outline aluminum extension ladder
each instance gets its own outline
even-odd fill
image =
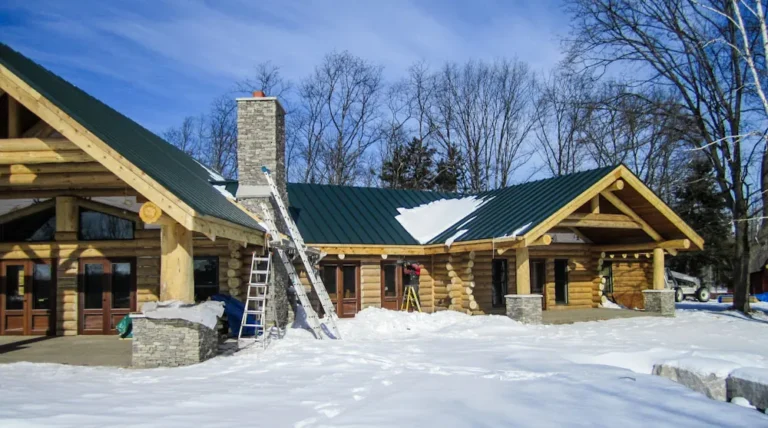
[[[285,250],[282,246],[282,242],[278,242],[278,245],[273,245],[273,250],[277,253],[286,269],[292,285],[298,297],[304,312],[306,322],[313,332],[316,338],[322,339],[322,332],[320,320],[315,312],[307,295],[304,287],[290,257],[287,254]],[[269,233],[276,241],[280,241],[278,232],[270,211],[265,203],[262,201],[260,205],[262,210],[264,222],[265,222]]]
[[[324,285],[320,279],[317,272],[307,256],[305,243],[296,225],[292,219],[284,203],[267,167],[263,166],[262,168],[270,188],[272,195],[287,226],[290,237],[302,262],[308,277],[320,301],[325,313],[324,319],[328,321],[334,337],[338,339],[341,338],[337,323],[337,317],[333,303],[330,298]],[[301,287],[297,287],[297,295],[299,291],[298,288],[304,289]]]
[[[263,347],[266,347],[267,337],[266,318],[267,294],[271,273],[271,258],[269,254],[264,257],[257,256],[254,251],[252,258],[249,278],[243,314],[238,335],[238,344],[243,340],[251,340],[255,342],[261,342]],[[245,330],[253,327],[253,335],[244,335]],[[252,316],[253,322],[249,322]]]

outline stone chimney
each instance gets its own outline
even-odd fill
[[[285,112],[276,97],[267,97],[263,91],[253,91],[253,97],[237,98],[238,164],[238,172],[239,186],[236,197],[248,208],[259,216],[261,210],[259,206],[260,202],[270,197],[270,191],[262,170],[262,166],[268,167],[286,205],[288,204],[286,185],[285,154]]]
[[[253,91],[253,97],[237,99],[238,178],[239,184],[236,197],[245,207],[262,218],[261,202],[266,202],[266,206],[271,210],[277,227],[283,233],[287,233],[287,226],[278,213],[278,208],[271,198],[271,193],[261,166],[267,166],[286,206],[289,204],[286,185],[285,152],[285,112],[276,97],[267,97],[263,91]],[[267,297],[267,308],[266,321],[267,325],[275,324],[282,329],[293,320],[294,312],[291,308],[293,298],[287,294],[290,284],[290,280],[287,272],[278,259],[273,258],[273,274]]]

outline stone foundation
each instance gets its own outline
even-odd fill
[[[664,316],[675,317],[675,309],[674,290],[643,290],[644,303],[645,311],[647,312],[659,314]]]
[[[138,368],[172,367],[189,365],[199,363],[216,356],[218,352],[218,336],[217,332],[203,325],[179,319],[153,319],[147,318],[142,315],[132,314],[133,330],[132,357],[132,366]]]
[[[514,320],[527,324],[542,324],[542,295],[533,294],[531,295],[506,295],[506,312],[507,316]]]

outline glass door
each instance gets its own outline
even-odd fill
[[[393,310],[400,310],[402,304],[403,292],[403,281],[402,266],[394,263],[384,263],[381,267],[381,286],[382,308]]]
[[[7,335],[42,335],[54,333],[55,322],[53,318],[55,301],[55,288],[53,268],[51,262],[13,261],[0,262],[0,274],[3,278],[0,282],[0,334]]]
[[[24,335],[27,331],[25,312],[27,275],[26,268],[27,262],[11,262],[2,262],[2,285],[0,291],[0,301],[2,313],[0,324],[0,334],[9,335]]]
[[[112,334],[117,333],[115,327],[121,319],[136,308],[135,294],[136,290],[135,262],[131,260],[87,259],[80,262],[80,299],[81,305],[79,325],[80,334]]]

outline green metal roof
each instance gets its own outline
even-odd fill
[[[402,226],[395,218],[399,213],[396,208],[411,208],[440,199],[453,198],[460,196],[452,193],[327,185],[289,183],[287,187],[291,213],[305,241],[309,243],[342,244],[415,245],[420,245]]]
[[[288,187],[291,212],[306,242],[322,244],[420,245],[395,218],[399,213],[396,208],[411,208],[437,200],[458,198],[470,195],[437,192],[290,183]],[[429,244],[443,243],[462,229],[468,230],[454,242],[504,237],[527,225],[520,235],[535,227],[616,168],[612,166],[512,186],[475,195],[486,202],[470,214],[455,223],[432,240]]]
[[[4,44],[0,42],[0,63],[55,105],[139,168],[198,213],[215,217],[257,230],[263,230],[256,221],[231,202],[210,184],[212,177],[209,171],[185,153],[130,119],[73,85]]]

